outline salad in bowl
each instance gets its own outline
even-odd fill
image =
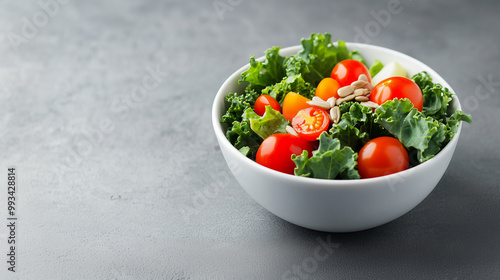
[[[250,63],[232,73],[219,89],[212,106],[212,125],[222,153],[232,173],[244,190],[259,204],[277,216],[294,224],[311,229],[332,232],[348,232],[362,230],[381,225],[402,216],[420,203],[436,186],[448,167],[458,142],[463,121],[470,122],[472,118],[461,111],[460,102],[449,84],[433,69],[414,58],[393,50],[377,46],[339,41],[332,43],[330,34],[312,34],[310,38],[302,39],[302,44],[282,49],[275,47],[268,49],[262,58],[250,57]]]
[[[224,98],[227,104],[226,111],[220,120],[226,127],[226,136],[230,143],[244,155],[262,165],[277,171],[298,176],[325,179],[358,179],[378,177],[402,171],[420,164],[434,157],[454,136],[461,121],[471,122],[471,117],[460,110],[449,111],[453,93],[446,87],[434,81],[425,70],[409,77],[397,60],[384,64],[376,58],[370,65],[357,50],[349,51],[343,41],[332,43],[330,34],[312,34],[310,38],[302,40],[302,50],[288,57],[281,56],[279,46],[266,50],[264,61],[257,61],[253,55],[250,59],[250,67],[242,73],[239,82],[247,84],[243,93],[230,93]]]

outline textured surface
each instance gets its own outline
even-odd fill
[[[444,1],[401,1],[400,13],[393,13],[387,21],[374,19],[392,2],[310,1],[67,1],[49,7],[49,17],[37,1],[14,1],[0,0],[0,136],[0,182],[5,187],[7,166],[18,168],[18,273],[6,273],[7,228],[0,225],[0,279],[278,279],[282,277],[312,279],[500,279],[500,204],[498,130],[500,98],[498,15],[499,1],[462,1],[449,4]],[[371,230],[348,234],[333,234],[311,231],[287,223],[269,213],[250,199],[232,177],[217,146],[210,122],[211,103],[220,85],[235,70],[247,62],[250,54],[260,55],[267,47],[295,45],[312,32],[331,32],[335,39],[356,40],[395,49],[415,57],[432,67],[452,85],[462,101],[464,110],[473,115],[473,126],[466,125],[450,167],[432,194],[414,210],[393,222]],[[314,252],[319,245],[318,238],[335,243],[324,259],[317,262]],[[6,191],[3,186],[0,195],[0,217],[6,217]],[[160,72],[151,76],[152,68]]]

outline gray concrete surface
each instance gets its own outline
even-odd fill
[[[390,19],[375,21],[391,1],[192,1],[14,1],[0,0],[0,181],[0,216],[7,225],[7,167],[16,166],[18,176],[16,273],[7,271],[8,227],[0,226],[0,279],[492,279],[500,279],[500,204],[498,130],[500,98],[498,1],[419,1],[401,0],[398,13],[392,13]],[[367,231],[345,234],[315,232],[292,225],[272,215],[249,198],[232,177],[218,148],[211,126],[210,113],[212,101],[219,87],[229,74],[247,62],[250,54],[260,55],[267,47],[295,45],[312,32],[330,32],[335,39],[364,41],[404,52],[430,65],[454,87],[467,112],[473,115],[473,125],[465,125],[457,150],[446,174],[431,195],[414,210],[389,224]],[[320,245],[319,239],[334,243],[325,260],[315,260],[314,250]]]

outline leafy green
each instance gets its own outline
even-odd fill
[[[279,54],[280,47],[274,47],[265,51],[265,60],[261,62],[255,60],[255,56],[250,56],[250,68],[241,74],[240,82],[247,82],[249,83],[248,87],[257,91],[261,90],[267,86],[278,82],[282,80],[285,75],[285,71],[284,64],[285,58]]]
[[[314,151],[310,159],[308,153],[305,149],[301,155],[292,155],[292,160],[296,163],[295,175],[305,177],[325,179],[359,179],[360,177],[358,172],[355,168],[357,164],[357,154],[349,147],[345,147],[341,149],[341,145],[339,140],[330,136],[327,132],[323,132],[319,137],[320,144],[318,150]]]
[[[442,146],[446,145],[454,136],[457,131],[461,121],[464,121],[470,123],[472,122],[471,116],[466,114],[459,110],[455,111],[451,116],[448,116],[448,111],[449,103],[453,100],[453,95],[448,88],[443,87],[441,84],[433,83],[432,79],[427,72],[423,71],[413,76],[412,78],[422,91],[424,101],[422,113],[426,116],[437,120],[445,125],[444,134],[444,138]],[[443,136],[443,132],[440,126],[434,139],[431,140],[427,154],[431,154],[433,150],[438,151],[440,150],[435,147],[436,138],[439,142]]]
[[[284,77],[282,81],[278,83],[268,86],[262,90],[262,94],[266,94],[269,95],[275,99],[281,104],[286,94],[291,91],[298,93],[310,99],[314,96],[315,92],[315,88],[312,87],[310,83],[305,82],[300,73],[299,74]]]
[[[371,77],[373,77],[383,68],[383,64],[379,60],[375,59],[373,64],[372,65],[369,69],[369,70]]]
[[[348,112],[349,112],[350,108],[353,104],[358,103],[354,101],[350,101],[348,102],[344,102],[339,105],[339,107],[341,114],[342,115]]]
[[[360,55],[358,51],[355,50],[349,53],[349,58],[355,60],[356,60],[366,65],[366,63],[362,56]]]
[[[449,89],[444,87],[440,84],[436,84],[432,82],[432,78],[424,71],[413,76],[412,78],[415,82],[421,89],[424,101],[422,113],[426,116],[430,116],[437,120],[444,121],[447,116],[447,110],[448,106],[452,99],[452,94]]]
[[[352,53],[349,53],[344,41],[340,41],[340,39],[337,43],[337,63],[343,60],[349,59],[352,58]],[[356,50],[355,53],[355,57],[362,60],[362,58]]]
[[[390,134],[381,126],[373,121],[374,117],[372,113],[372,109],[361,105],[356,102],[352,102],[345,105],[341,104],[340,108],[342,113],[341,118],[338,124],[333,124],[330,132],[334,138],[338,138],[343,146],[347,146],[352,147],[355,151],[359,151],[363,145],[367,143],[371,139],[382,136],[386,136]],[[345,110],[346,107],[349,110]]]
[[[331,35],[327,33],[323,34],[315,34],[313,33],[309,39],[305,38],[301,41],[303,48],[296,56],[292,56],[290,63],[287,64],[287,68],[290,67],[298,70],[307,82],[316,85],[325,77],[329,77],[334,66],[341,60],[348,59],[350,55],[343,41],[338,41],[337,47],[331,42]],[[287,73],[290,71],[288,68]]]
[[[252,107],[259,95],[254,91],[247,88],[244,94],[232,93],[228,94],[225,98],[226,103],[228,104],[228,108],[226,112],[222,117],[221,122],[226,124],[231,125],[236,121],[238,122],[242,120],[242,114],[247,108]]]
[[[261,117],[254,112],[251,106],[245,109],[239,120],[235,120],[227,130],[226,135],[227,139],[243,154],[253,159],[262,141],[269,136],[276,133],[286,133],[286,125],[290,122],[283,117],[283,116],[280,112],[273,110],[270,106],[266,106],[265,114]]]
[[[225,99],[226,102],[229,106],[226,112],[221,118],[221,122],[227,124],[226,137],[233,146],[246,156],[253,158],[262,141],[262,139],[251,129],[249,120],[243,118],[243,114],[247,109],[251,109],[259,95],[253,90],[249,88],[246,88],[243,94],[232,93],[227,95]]]
[[[429,127],[429,135],[431,135],[427,145],[428,145],[426,149],[422,150],[418,150],[417,157],[420,162],[423,162],[435,156],[446,144],[445,139],[446,141],[446,126],[442,123],[435,120],[431,123],[429,117],[425,119],[429,121],[428,125]]]
[[[239,152],[246,156],[248,155],[250,151],[250,147],[246,146],[245,146],[241,148],[240,147]]]
[[[470,124],[472,123],[472,119],[470,114],[465,114],[461,111],[457,109],[451,116],[446,118],[447,139],[447,141],[451,140],[455,135],[457,132],[461,121],[464,121]]]
[[[434,85],[430,76],[426,71],[423,71],[413,75],[411,79],[422,89],[423,89],[429,86],[429,87],[433,87]]]
[[[394,136],[407,148],[415,148],[418,152],[418,161],[423,162],[433,157],[442,147],[445,139],[446,129],[445,125],[431,117],[427,117],[421,112],[414,108],[412,102],[406,99],[396,99],[387,101],[375,110],[375,122],[381,125]]]
[[[422,91],[424,101],[422,115],[423,115],[434,120],[439,123],[429,130],[433,133],[429,141],[427,149],[423,150],[419,150],[418,158],[421,162],[432,157],[453,138],[461,121],[465,121],[471,124],[471,116],[465,114],[459,110],[455,111],[451,116],[448,116],[448,111],[449,103],[453,100],[453,95],[448,88],[443,87],[441,84],[433,83],[432,79],[428,73],[424,71],[413,76],[412,78]]]
[[[349,110],[341,115],[341,118],[338,124],[333,124],[330,132],[334,138],[339,139],[342,146],[348,146],[352,147],[356,150],[359,150],[358,147],[364,145],[369,139],[368,133],[366,131],[366,124],[369,117],[371,120],[371,112],[370,108],[362,106],[357,103],[353,103]]]
[[[261,137],[259,136],[251,129],[249,120],[245,119],[240,122],[234,121],[232,125],[226,132],[226,137],[233,145],[237,149],[243,154],[253,159],[262,141]]]
[[[342,54],[337,52],[337,48],[332,43],[330,34],[316,34],[312,33],[310,39],[302,39],[301,41],[303,48],[297,55],[299,59],[303,60],[308,67],[310,75],[304,75],[304,77],[309,77],[310,82],[318,82],[325,77],[328,77],[331,71],[338,60],[338,56],[342,56]]]
[[[262,117],[258,115],[254,112],[252,108],[246,109],[243,115],[244,119],[248,119],[250,122],[250,128],[258,135],[263,139],[264,139],[271,135],[278,133],[286,133],[286,127],[289,122],[280,112],[275,110],[270,107],[272,106],[266,106],[264,115]]]

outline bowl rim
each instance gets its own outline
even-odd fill
[[[405,178],[410,177],[415,173],[443,157],[445,157],[449,150],[453,148],[458,140],[461,133],[462,123],[460,123],[459,127],[453,139],[432,158],[414,167],[395,173],[383,176],[373,178],[357,179],[345,179],[341,180],[304,177],[283,173],[266,167],[261,165],[240,153],[229,141],[223,132],[223,128],[220,121],[221,114],[219,116],[220,107],[225,104],[224,97],[230,93],[225,90],[234,80],[238,81],[241,73],[249,68],[250,64],[248,63],[234,72],[227,78],[219,89],[214,99],[212,110],[212,124],[220,145],[231,146],[227,150],[233,154],[238,159],[243,161],[262,172],[268,173],[269,176],[276,176],[286,181],[290,180],[296,182],[318,186],[335,187],[351,187],[354,185],[362,186],[386,182],[392,180],[398,180],[398,178]],[[453,96],[451,104],[458,110],[462,110],[460,102],[455,92],[443,77],[442,77],[433,69],[424,63],[410,56],[395,50],[379,46],[367,44],[351,42],[345,42],[347,48],[351,50],[355,47],[368,48],[386,52],[392,52],[398,55],[402,56],[413,64],[417,64],[423,68],[429,73],[431,77],[439,77],[443,82],[440,84],[449,89]],[[290,53],[294,54],[302,49],[302,45],[296,45],[280,49],[279,55],[289,56],[283,53]],[[263,61],[266,56],[262,56],[256,59],[258,61]],[[334,41],[334,46],[338,43]]]

